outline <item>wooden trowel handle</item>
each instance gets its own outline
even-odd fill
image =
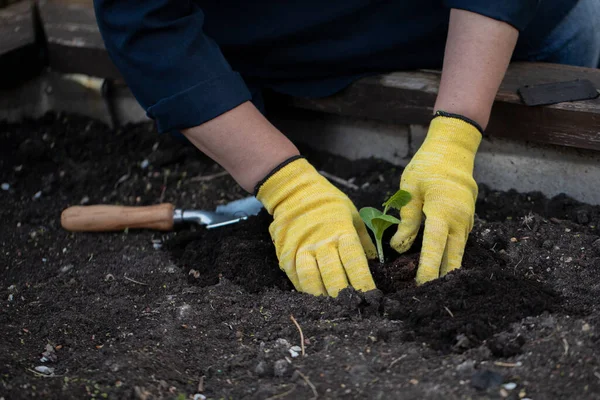
[[[61,219],[61,224],[64,229],[71,231],[117,231],[127,229],[142,229],[171,230],[173,227],[173,219],[174,205],[169,203],[157,204],[159,205],[133,207],[109,205],[75,206],[67,208],[62,212]]]

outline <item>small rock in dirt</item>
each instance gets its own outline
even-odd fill
[[[149,165],[150,164],[149,160],[145,159],[140,163],[140,167],[143,169],[146,169]]]
[[[179,319],[184,319],[188,317],[191,313],[191,306],[188,304],[183,304],[182,306],[178,307],[178,313]]]
[[[453,347],[454,350],[458,352],[463,351],[472,347],[470,339],[464,334],[458,334],[456,337],[456,342]]]
[[[45,366],[38,366],[33,369],[38,372],[46,375],[50,375],[54,374],[54,368],[52,368]]]
[[[10,184],[8,183],[2,183],[0,186],[2,190],[7,191],[10,189]]]
[[[72,269],[74,267],[73,264],[68,264],[66,265],[65,265],[60,268],[60,272],[62,273],[66,273]]]
[[[33,196],[32,199],[35,200],[39,199],[42,195],[42,191],[40,191],[36,192]]]
[[[287,350],[291,347],[291,345],[286,339],[282,338],[279,338],[275,340],[275,347],[280,348]]]
[[[80,204],[84,205],[89,203],[90,199],[88,196],[84,196],[80,201]]]
[[[288,350],[292,358],[295,358],[299,356],[302,350],[300,346],[293,346]]]
[[[255,368],[255,373],[260,377],[264,377],[269,376],[273,374],[273,369],[270,368],[268,363],[263,360],[258,363]]]
[[[553,246],[553,245],[552,241],[548,240],[544,240],[544,242],[542,244],[542,248],[546,249],[547,250],[551,250]]]
[[[471,373],[474,369],[476,362],[473,360],[466,360],[460,364],[456,366],[456,371],[460,373]]]
[[[55,352],[55,350],[53,346],[49,344],[46,344],[45,350],[42,354],[42,356],[40,360],[40,362],[56,362],[57,360],[57,356]]]
[[[584,323],[582,327],[582,330],[583,332],[587,332],[591,330],[591,326],[587,323]]]
[[[502,384],[504,379],[501,375],[495,372],[488,370],[482,370],[474,373],[471,378],[471,385],[475,388],[479,390],[486,390],[490,388],[494,388]]]
[[[206,396],[202,394],[198,393],[194,395],[193,400],[205,400],[206,398]]]
[[[510,382],[503,385],[502,385],[504,389],[509,390],[509,391],[514,390],[517,386],[517,384],[513,382]]]
[[[545,315],[540,321],[539,323],[540,327],[548,329],[553,329],[556,325],[556,319],[551,315]]]
[[[288,362],[284,359],[280,359],[280,360],[275,361],[273,371],[274,369],[274,375],[277,377],[283,377],[287,375],[290,371],[290,367]]]

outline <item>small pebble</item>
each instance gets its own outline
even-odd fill
[[[277,377],[282,377],[286,375],[288,373],[289,369],[289,363],[284,359],[280,359],[274,363],[274,375]]]
[[[286,339],[282,338],[278,338],[277,340],[276,338],[275,345],[277,347],[282,347],[286,349],[290,348],[291,346],[289,342]]]
[[[9,294],[8,299],[8,301],[11,301],[9,302],[13,301],[14,296],[12,295],[14,294]]]
[[[466,372],[470,372],[474,369],[475,365],[476,364],[474,360],[467,360],[463,362],[456,367],[457,372],[461,372],[462,373]]]
[[[10,184],[8,183],[2,183],[0,186],[3,189],[1,190],[8,191],[10,188]]]
[[[202,394],[197,393],[197,394],[194,395],[193,400],[205,400],[206,398],[206,396]]]
[[[146,169],[149,165],[149,160],[145,159],[141,162],[140,166],[142,169]]]
[[[299,346],[293,346],[288,350],[292,358],[294,358],[298,357],[301,351],[301,347]]]
[[[583,332],[587,332],[591,330],[591,326],[587,323],[584,323],[582,327],[582,330]]]
[[[74,267],[73,264],[68,264],[61,267],[60,270],[61,273],[65,273],[69,271]]]
[[[39,191],[35,193],[33,197],[34,200],[39,199],[41,197],[42,193],[42,191]]]
[[[89,203],[90,199],[88,196],[84,196],[80,201],[80,204],[85,205],[85,204]]]
[[[264,377],[269,375],[269,368],[267,363],[263,360],[258,363],[255,368],[255,373],[260,377]]]
[[[503,388],[510,391],[510,390],[514,390],[516,388],[517,384],[513,382],[510,382],[503,385]]]
[[[38,372],[47,375],[52,375],[54,372],[54,368],[52,368],[45,366],[38,366],[33,369]]]

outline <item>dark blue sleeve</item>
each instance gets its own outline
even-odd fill
[[[501,21],[505,22],[513,26],[520,31],[524,29],[534,17],[537,8],[541,0],[444,0],[445,5],[451,8],[461,9],[473,12]]]
[[[203,33],[204,14],[192,1],[178,0],[95,0],[94,4],[99,28],[110,56],[148,116],[156,121],[159,131],[164,132],[183,129],[201,124],[251,99],[250,93],[241,76],[232,70],[216,43]]]

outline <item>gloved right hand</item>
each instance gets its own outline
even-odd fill
[[[303,158],[293,157],[275,169],[256,187],[256,196],[274,218],[269,230],[275,246],[280,267],[287,275],[297,290],[315,295],[324,295],[337,296],[338,292],[349,285],[358,290],[365,291],[376,289],[368,266],[367,257],[376,258],[376,250],[368,234],[365,226],[351,200],[322,176]]]

